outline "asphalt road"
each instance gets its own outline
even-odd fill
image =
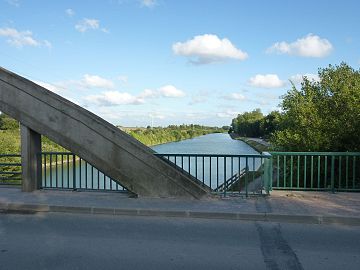
[[[116,216],[40,213],[31,215],[0,214],[0,269],[88,269],[272,269],[359,269],[360,261],[360,227],[267,223],[218,220]]]

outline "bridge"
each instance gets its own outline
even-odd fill
[[[140,196],[155,197],[179,197],[200,199],[209,196],[209,189],[180,171],[176,169],[160,158],[156,156],[152,150],[106,121],[85,109],[38,85],[31,81],[0,67],[0,110],[19,121],[21,125],[21,145],[22,185],[23,191],[32,191],[41,188],[41,135],[44,135],[94,166],[129,191]]]
[[[22,184],[22,191],[32,191],[43,188],[128,191],[142,197],[178,197],[196,199],[207,198],[212,194],[231,195],[268,194],[272,189],[293,190],[342,191],[360,191],[360,153],[308,152],[272,152],[253,155],[179,154],[159,154],[104,120],[83,108],[24,78],[0,67],[0,110],[19,121],[21,125],[21,155],[0,153],[0,184]],[[70,151],[61,153],[51,152],[45,153],[41,151],[41,135],[44,135]],[[19,171],[3,171],[9,167],[18,167]],[[15,162],[1,161],[5,158]]]

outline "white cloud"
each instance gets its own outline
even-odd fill
[[[319,81],[320,79],[318,75],[316,74],[312,74],[308,73],[306,74],[297,74],[290,77],[289,80],[295,84],[301,84],[303,81],[303,77],[307,77],[310,81],[314,80],[315,81]]]
[[[110,89],[114,88],[114,83],[110,80],[103,78],[97,75],[93,75],[85,74],[80,82],[80,85],[87,88],[99,88]]]
[[[6,0],[7,3],[16,7],[19,7],[20,5],[20,1],[18,0]]]
[[[89,30],[99,30],[106,33],[109,33],[109,30],[105,28],[100,28],[100,21],[96,19],[92,19],[84,18],[75,25],[75,29],[80,32],[85,32]]]
[[[85,100],[96,105],[103,106],[107,106],[126,105],[136,105],[144,103],[143,99],[140,98],[132,95],[126,92],[112,91],[107,91],[97,95],[91,95],[86,97]]]
[[[233,118],[237,116],[240,112],[232,110],[224,110],[224,111],[216,113],[216,116],[220,118]]]
[[[55,92],[53,93],[58,93],[62,90],[58,89],[60,88],[52,84],[46,82],[40,81],[32,81],[35,83],[45,88],[50,91]]]
[[[0,36],[6,37],[9,44],[18,48],[21,48],[25,46],[42,47],[40,46],[51,47],[51,43],[47,40],[41,41],[34,39],[33,36],[32,32],[28,30],[24,31],[18,31],[17,29],[13,28],[0,28]]]
[[[150,8],[156,5],[157,3],[157,1],[155,0],[142,0],[140,1],[142,6]]]
[[[221,39],[217,36],[212,34],[205,34],[196,36],[192,39],[185,42],[178,42],[172,45],[172,49],[175,54],[185,56],[190,58],[192,63],[197,64],[207,64],[211,63],[224,61],[229,59],[244,60],[248,57],[247,53],[242,51],[234,46],[229,39],[225,38]]]
[[[125,75],[120,75],[116,78],[123,83],[127,83],[128,81],[128,77]]]
[[[139,98],[145,99],[148,98],[155,98],[159,97],[172,98],[180,98],[185,96],[186,95],[185,92],[179,89],[172,85],[166,85],[156,90],[148,89],[146,89],[139,94]]]
[[[267,49],[267,53],[273,53],[294,55],[306,57],[324,57],[330,54],[333,49],[332,45],[328,40],[312,34],[308,34],[308,35],[299,39],[291,43],[288,43],[284,41],[280,42],[277,42]]]
[[[232,93],[230,94],[222,97],[225,99],[230,100],[234,100],[241,101],[246,100],[246,98],[243,94],[239,93]]]
[[[73,9],[69,8],[65,10],[65,13],[70,17],[74,16],[75,15],[75,11]]]
[[[249,79],[249,84],[252,86],[262,88],[277,88],[282,87],[286,84],[284,81],[280,80],[278,76],[275,74],[269,74],[261,75],[263,74],[258,74]]]
[[[171,98],[175,98],[184,97],[185,95],[185,93],[181,90],[176,88],[175,86],[171,85],[165,85],[158,90],[161,96]]]

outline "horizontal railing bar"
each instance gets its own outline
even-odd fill
[[[303,156],[360,156],[360,152],[269,152],[271,155],[276,156],[292,156],[290,155],[296,156],[294,155]]]
[[[0,180],[3,181],[18,181],[23,179],[21,178],[14,178],[4,177],[0,177]]]
[[[4,171],[0,171],[0,175],[5,174],[10,175],[14,174],[12,175],[17,175],[22,174],[21,170],[20,172],[18,171],[12,172]]]
[[[0,158],[7,157],[21,157],[21,155],[19,154],[0,154]]]
[[[75,155],[74,153],[70,152],[41,152],[42,155]]]
[[[0,182],[0,186],[21,186],[21,183],[14,183]],[[22,180],[20,179],[16,179],[16,181]],[[7,180],[6,178],[5,180]]]
[[[23,164],[19,163],[0,163],[0,166],[20,166]]]
[[[175,157],[216,157],[242,157],[247,158],[245,157],[258,158],[269,158],[271,157],[267,155],[257,154],[241,154],[237,155],[225,154],[170,154],[154,153],[154,155],[161,157],[168,157],[166,156]]]

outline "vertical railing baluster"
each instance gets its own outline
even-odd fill
[[[197,159],[199,158],[195,155],[194,159],[195,157],[195,178],[198,179],[198,166],[197,162],[198,164]]]
[[[334,174],[335,167],[334,169],[335,165],[335,157],[333,156],[331,156],[331,190],[334,194],[335,190],[334,183],[334,175],[335,173]]]
[[[61,182],[61,187],[64,188],[64,157],[62,153],[61,155],[61,180],[62,184]]]
[[[81,165],[82,161],[81,157],[79,157],[79,187],[81,190],[82,186],[82,163]]]
[[[355,189],[355,185],[356,173],[356,156],[353,156],[353,175],[352,188]]]
[[[212,190],[212,158],[213,157],[209,156],[209,177],[210,187]]]
[[[100,188],[100,173],[98,169],[97,170],[97,190],[101,189]]]
[[[325,172],[324,187],[326,190],[328,188],[327,183],[327,169],[328,171],[327,166],[328,161],[327,160],[327,156],[325,156],[325,169],[324,167]]]
[[[46,158],[46,154],[43,155],[44,159],[44,183],[43,187],[48,187],[47,182],[47,176],[46,169],[47,165]]]
[[[297,159],[297,188],[301,187],[300,186],[300,157],[298,154]]]
[[[304,159],[304,187],[306,190],[307,186],[307,157],[305,154]]]
[[[246,199],[248,196],[248,177],[249,171],[248,162],[248,158],[246,155],[246,165],[245,180],[245,189]]]
[[[291,154],[290,161],[290,187],[293,188],[293,157]]]
[[[348,189],[348,185],[349,175],[348,170],[349,172],[348,164],[349,166],[349,156],[346,156],[346,166],[345,171],[346,169],[345,173],[346,187],[346,189]]]
[[[55,174],[56,184],[56,188],[57,188],[59,187],[58,182],[58,156],[59,155],[55,154],[55,170],[56,170]]]
[[[65,155],[67,156],[67,188],[70,188],[70,181],[69,178],[70,180],[70,175],[69,160],[69,156],[70,154]]]
[[[73,190],[76,190],[76,157],[73,153]]]
[[[217,164],[216,169],[217,185],[217,189],[219,186],[219,180],[218,167],[219,167],[218,156],[216,156],[216,160]]]
[[[226,197],[226,190],[227,188],[226,179],[227,181],[226,176],[226,158],[224,155],[224,197]]]
[[[94,189],[94,169],[93,165],[89,165],[91,166],[91,189]]]
[[[277,155],[277,187],[280,187],[280,157],[281,156]]]
[[[284,155],[283,158],[283,187],[286,188],[286,170],[287,172],[286,167],[286,155]]]
[[[340,191],[341,187],[341,181],[342,167],[341,169],[342,165],[342,156],[339,156],[338,161],[339,166],[338,179],[338,188]]]
[[[311,180],[310,186],[312,190],[313,187],[313,157],[315,156],[311,155],[311,175],[310,179],[311,177],[310,182]]]
[[[202,182],[204,185],[205,181],[205,158],[206,157],[202,156]]]
[[[320,172],[321,166],[320,168],[321,164],[321,159],[319,155],[318,157],[318,164],[317,179],[318,182],[317,183],[317,188],[320,189]]]

